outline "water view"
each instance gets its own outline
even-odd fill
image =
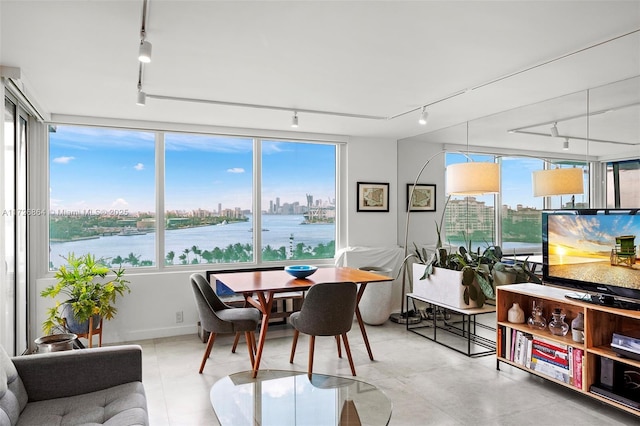
[[[51,242],[50,247],[50,260],[54,269],[66,263],[62,257],[73,251],[77,254],[89,252],[106,259],[113,259],[119,256],[126,258],[131,252],[141,260],[155,261],[156,239],[154,232],[138,234],[103,236],[97,238],[62,242]],[[224,249],[232,244],[251,245],[253,240],[253,221],[251,215],[248,222],[232,222],[225,224],[170,230],[165,231],[165,255],[171,251],[175,253],[174,264],[180,264],[178,257],[195,246],[200,250]],[[269,245],[275,250],[284,247],[288,253],[299,243],[313,247],[322,244],[326,245],[335,240],[335,223],[317,224],[302,224],[305,218],[301,215],[263,215],[262,247]],[[187,253],[188,259],[192,260],[195,254]]]

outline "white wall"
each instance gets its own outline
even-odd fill
[[[346,238],[350,246],[388,247],[396,245],[398,239],[397,232],[398,209],[397,203],[396,140],[357,138],[348,141],[346,160],[340,166],[345,168],[347,179],[346,185],[342,190],[346,198]],[[131,293],[119,299],[116,305],[118,310],[117,316],[112,320],[104,323],[103,342],[108,343],[137,341],[145,339],[196,333],[197,313],[189,279],[191,273],[205,271],[190,269],[179,272],[145,273],[128,272],[127,277],[130,281]],[[386,213],[356,213],[356,185],[357,181],[390,182],[390,211]],[[39,336],[46,309],[53,305],[53,301],[36,296],[34,301],[36,316],[32,328]],[[43,288],[55,282],[49,272],[48,276],[42,274],[35,279],[36,292],[38,296]],[[183,323],[176,323],[176,314],[179,311],[183,312]],[[400,288],[393,288],[398,294],[398,309],[399,311]]]
[[[407,217],[406,207],[407,203],[407,184],[413,184],[420,170],[427,161],[431,160],[418,179],[418,183],[436,185],[436,212],[412,212],[409,216],[408,249],[410,253],[415,242],[418,246],[425,245],[432,245],[437,242],[436,223],[440,222],[446,198],[445,189],[445,156],[442,152],[443,145],[410,139],[405,139],[398,142],[397,148],[398,154],[398,182],[399,186],[398,197],[399,214],[397,223],[398,245],[404,246]]]

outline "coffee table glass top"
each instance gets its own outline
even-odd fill
[[[236,373],[219,380],[211,387],[210,398],[214,411],[221,425],[242,425],[285,426],[289,425],[304,426],[320,425],[325,426],[387,425],[391,417],[392,403],[383,392],[371,384],[345,377],[332,376],[314,373],[310,380],[306,372],[274,370],[261,370],[256,379],[252,378],[252,371]]]

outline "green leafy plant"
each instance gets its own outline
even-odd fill
[[[65,328],[65,320],[62,314],[62,310],[65,304],[69,304],[77,322],[82,323],[89,320],[90,316],[97,315],[109,321],[118,312],[114,304],[118,295],[123,296],[126,292],[130,292],[129,283],[124,277],[125,270],[121,266],[116,270],[111,270],[91,254],[77,256],[72,252],[65,258],[67,265],[60,267],[55,275],[57,282],[44,289],[41,293],[42,297],[56,298],[60,293],[68,297],[63,303],[57,302],[55,306],[47,310],[47,318],[43,323],[43,330],[46,334],[50,334],[52,330],[59,326]],[[115,276],[106,277],[111,271]]]
[[[540,283],[540,279],[531,271],[527,261],[508,263],[502,262],[503,254],[501,247],[496,245],[488,245],[482,252],[479,247],[475,252],[471,249],[471,241],[466,241],[466,246],[460,246],[456,252],[447,251],[442,245],[440,227],[436,222],[436,230],[438,237],[438,242],[435,250],[430,256],[425,248],[419,249],[414,242],[414,255],[418,263],[426,265],[424,273],[420,279],[423,280],[433,273],[433,268],[438,267],[462,272],[462,285],[465,287],[463,297],[466,304],[475,301],[479,307],[483,306],[487,299],[495,299],[495,286],[494,271],[502,272],[514,275],[514,282],[535,282]]]

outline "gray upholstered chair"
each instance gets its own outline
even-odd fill
[[[237,308],[231,307],[222,302],[213,290],[206,278],[200,274],[196,273],[191,275],[190,279],[194,294],[202,328],[210,334],[199,371],[201,374],[211,352],[216,335],[244,332],[250,357],[252,369],[255,361],[254,357],[255,349],[255,331],[262,315],[257,308]]]
[[[341,358],[340,343],[341,336],[353,376],[356,374],[347,337],[347,333],[351,328],[355,311],[357,288],[356,284],[352,282],[337,282],[335,283],[319,283],[312,286],[305,297],[300,311],[293,313],[290,317],[290,323],[295,327],[290,358],[290,363],[293,363],[297,341],[300,332],[310,335],[309,348],[308,375],[312,376],[315,340],[315,336],[335,336],[338,347],[338,354]]]

